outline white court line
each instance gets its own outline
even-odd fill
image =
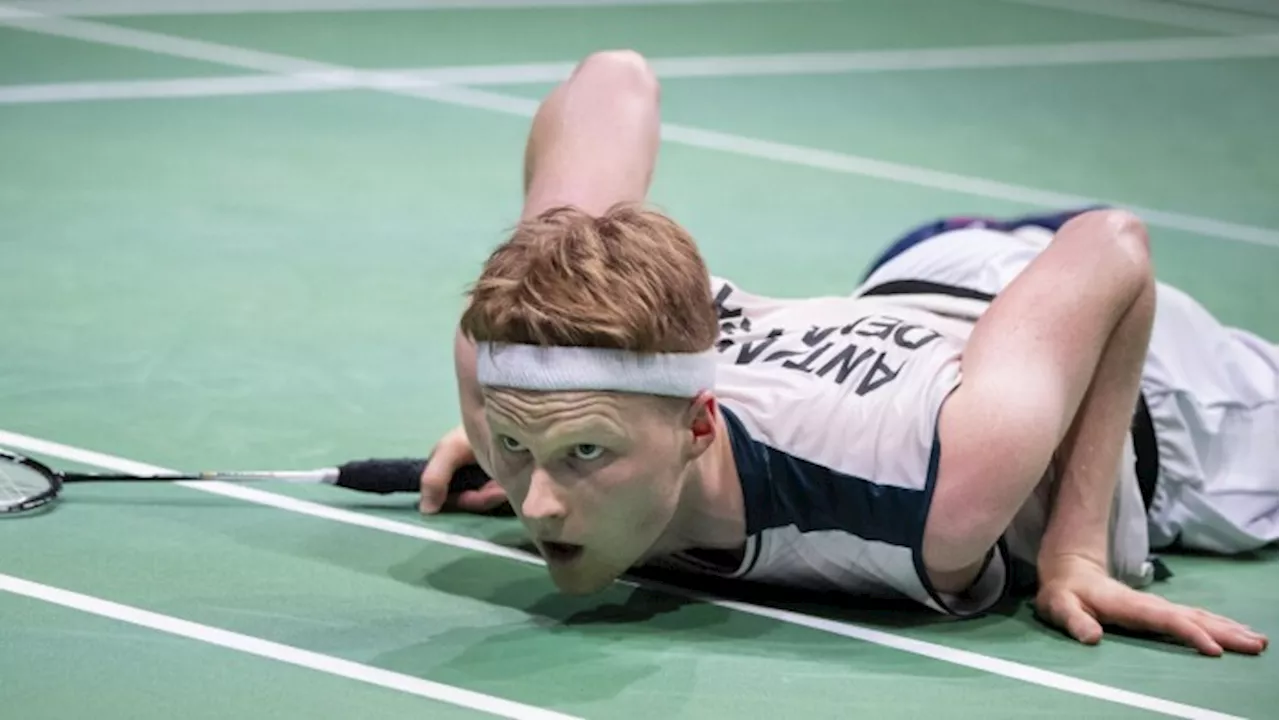
[[[1231,11],[1248,15],[1265,16],[1276,19],[1279,15],[1276,0],[1195,0],[1193,4],[1203,7],[1211,7],[1226,11]]]
[[[464,10],[577,8],[755,4],[772,3],[783,4],[796,1],[826,2],[831,0],[21,0],[7,4],[15,8],[54,15],[85,17],[131,15],[200,15],[321,12],[358,12],[404,10]]]
[[[742,602],[725,600],[649,581],[619,581],[627,585],[656,589],[745,613],[877,645],[1061,691],[1190,720],[1239,720],[1235,716],[1121,689],[1022,664],[876,630],[853,624]],[[424,527],[370,516],[231,483],[198,481],[174,483],[193,489],[333,521],[430,541],[543,566],[542,558],[488,542],[428,529]],[[176,471],[0,429],[0,446],[126,473],[147,474],[172,474]]]
[[[1247,34],[1276,31],[1276,21],[1221,9],[1161,0],[1003,0],[1006,2],[1065,10],[1080,13],[1120,19],[1142,21],[1174,27],[1229,34]]]
[[[145,610],[135,607],[0,573],[0,590],[131,624],[320,672],[516,720],[578,720],[571,716],[387,670]]]
[[[0,25],[8,25],[25,30],[155,53],[278,74],[317,73],[346,71],[354,73],[353,69],[288,56],[179,37],[96,22],[54,17],[0,5]]]
[[[299,74],[295,75],[252,75],[142,80],[29,84],[0,86],[0,105],[92,101],[217,97],[225,96],[273,95],[285,93],[327,91],[360,88],[360,83],[354,81],[342,82],[327,79],[323,76]]]
[[[1253,36],[1102,41],[943,48],[923,48],[865,51],[800,53],[699,57],[647,58],[659,78],[676,78],[790,75],[1045,66],[1269,57],[1277,54],[1276,34]],[[406,73],[447,83],[478,84],[517,82],[548,82],[567,78],[566,62],[542,66],[532,65],[486,68],[425,69]]]
[[[847,174],[863,176],[977,196],[1017,202],[1037,207],[1062,208],[1103,205],[1127,208],[1151,225],[1272,248],[1277,247],[1277,230],[1158,210],[1099,198],[1044,190],[842,153],[793,145],[670,123],[662,123],[661,138],[667,142]],[[441,85],[436,87],[402,88],[392,92],[458,105],[529,117],[535,114],[539,101],[458,86]]]
[[[812,53],[794,53],[693,57],[650,57],[647,61],[661,79],[834,74],[1173,61],[1270,57],[1278,54],[1276,35],[1226,37],[1207,37],[995,46]],[[577,61],[368,70],[337,74],[329,72],[268,76],[249,75],[142,80],[54,83],[0,86],[0,104],[16,104],[95,100],[181,98],[355,89],[375,83],[382,88],[409,88],[440,83],[466,85],[548,83],[569,77]]]
[[[1101,204],[1124,207],[1141,216],[1149,225],[1275,248],[1278,239],[1276,230],[1157,210],[1102,199],[1043,190],[845,154],[761,140],[687,126],[664,124],[662,130],[665,141],[725,152],[984,197],[1054,208]],[[353,68],[92,22],[46,16],[14,10],[0,4],[0,23],[48,34],[69,37],[278,74],[316,73],[330,77],[337,86],[352,81]],[[389,93],[531,117],[538,103],[530,99],[450,86],[404,88],[395,86],[396,78],[376,78],[368,86]]]
[[[780,0],[218,0],[214,3],[210,0],[24,0],[10,4],[15,8],[66,16],[83,16],[219,14],[324,12],[360,12],[390,10],[452,10],[585,8],[760,3]],[[1147,0],[1007,0],[1024,4],[1077,11],[1092,14],[1214,32],[1243,33],[1266,31],[1266,26],[1225,9],[1183,6],[1172,3]]]

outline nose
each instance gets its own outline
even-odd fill
[[[528,491],[521,505],[521,514],[526,520],[545,523],[555,523],[564,519],[568,511],[559,495],[559,489],[552,476],[542,468],[534,468],[531,478]]]

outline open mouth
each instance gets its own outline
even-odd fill
[[[545,558],[550,561],[560,563],[566,563],[571,562],[579,557],[584,550],[583,546],[574,544],[548,541],[544,541],[540,543]]]

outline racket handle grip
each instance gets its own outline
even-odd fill
[[[427,459],[371,459],[348,462],[338,468],[337,486],[361,492],[384,494],[400,492],[419,492],[421,475],[427,463]],[[453,494],[478,489],[490,480],[478,465],[467,465],[457,470],[451,479],[449,493]]]

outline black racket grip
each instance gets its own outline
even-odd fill
[[[339,467],[337,486],[365,493],[386,494],[401,492],[419,492],[421,475],[427,463],[427,459],[369,459],[349,462]],[[456,471],[450,482],[449,493],[456,494],[464,491],[478,489],[490,480],[479,465],[466,465]]]

